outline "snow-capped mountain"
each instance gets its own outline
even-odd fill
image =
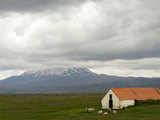
[[[116,87],[159,87],[160,85],[160,78],[152,78],[132,77],[123,77],[111,76],[103,74],[97,74],[91,71],[87,68],[79,67],[74,67],[70,68],[60,68],[48,69],[36,71],[29,71],[22,74],[18,76],[13,76],[4,80],[0,81],[0,93],[63,93],[92,92],[92,93],[99,92],[104,92],[107,88]]]

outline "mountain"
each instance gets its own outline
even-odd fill
[[[49,69],[37,71],[29,71],[22,74],[18,76],[13,76],[8,78],[1,81],[0,82],[0,93],[94,93],[103,92],[107,89],[113,87],[159,87],[160,85],[160,78],[153,78],[133,77],[124,77],[112,76],[104,74],[97,74],[91,71],[87,68],[78,67],[78,68],[74,67],[72,68],[59,68]]]

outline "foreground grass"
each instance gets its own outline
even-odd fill
[[[91,113],[86,113],[85,110],[86,107],[93,107],[97,109],[97,110],[100,109],[100,101],[103,95],[101,94],[75,94],[53,95],[49,94],[51,95],[0,95],[0,120],[159,120],[160,118],[160,105],[141,105],[134,107],[127,108],[126,110],[121,110],[116,114],[110,114],[106,116],[102,115],[98,115],[97,112]]]

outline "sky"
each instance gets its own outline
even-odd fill
[[[87,67],[94,72],[99,73],[103,73],[111,75],[124,76],[156,77],[160,77],[160,4],[160,0],[0,0],[0,79],[2,79],[12,75],[17,75],[23,73],[24,71],[44,69],[59,67],[82,66]]]

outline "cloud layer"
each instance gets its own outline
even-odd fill
[[[132,75],[139,75],[137,70],[141,70],[141,76],[148,76],[148,71],[152,72],[150,76],[157,76],[158,62],[160,58],[160,42],[159,38],[160,28],[160,14],[159,1],[157,0],[149,1],[151,0],[136,0],[132,1],[124,0],[65,0],[32,0],[28,1],[24,0],[0,0],[0,29],[0,33],[1,37],[0,42],[0,71],[13,70],[20,70],[39,69],[57,66],[67,66],[78,65],[87,66],[93,69],[97,72],[106,71],[105,73],[110,73],[109,71],[118,70],[117,75],[126,75],[125,73]],[[120,62],[115,67],[114,63],[118,60],[126,61],[124,63]],[[131,67],[129,64],[134,61],[135,64]],[[106,62],[111,64],[108,69]],[[143,64],[144,61],[149,61],[149,63]],[[138,65],[140,59],[141,63]]]

